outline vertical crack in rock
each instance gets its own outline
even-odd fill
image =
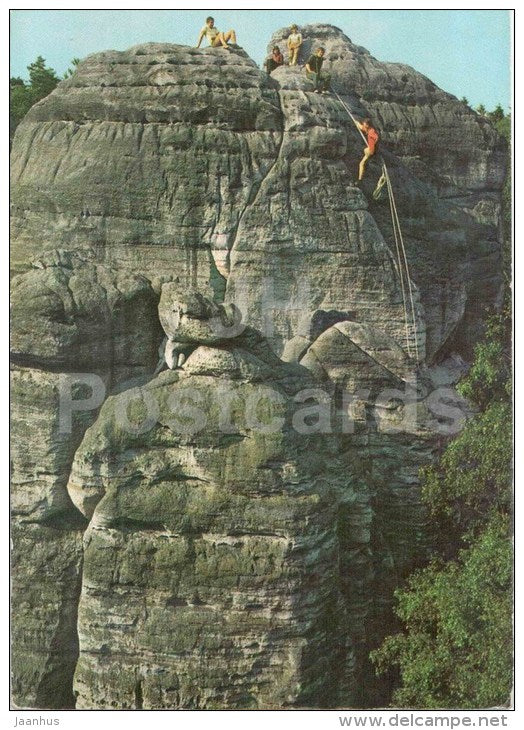
[[[265,174],[261,177],[259,181],[252,185],[246,204],[239,215],[237,224],[234,233],[232,244],[229,250],[230,256],[234,249],[240,227],[247,210],[255,204],[260,191],[266,180],[270,178],[280,159],[281,152],[284,141],[285,135],[284,113],[283,112],[280,91],[277,91],[278,96],[281,125],[281,129],[280,140],[277,145],[275,157],[273,162],[269,167]]]
[[[143,709],[143,700],[142,685],[142,681],[138,680],[135,686],[134,697],[135,709],[139,709],[139,710]]]
[[[79,644],[77,620],[82,580],[82,560],[65,585],[60,587],[62,609],[54,635],[51,640],[53,653],[48,660],[41,680],[37,687],[35,703],[36,707],[58,709],[71,709],[75,707],[75,697],[73,691],[73,677],[79,654]],[[68,583],[71,583],[72,590],[68,596],[69,588]]]

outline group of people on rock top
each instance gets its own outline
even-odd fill
[[[327,72],[322,72],[322,68],[325,51],[324,47],[318,47],[310,57],[305,65],[306,76],[314,83],[314,92],[326,94],[330,91],[331,76]],[[303,41],[302,35],[299,31],[297,25],[292,25],[286,42],[288,50],[289,60],[289,66],[296,66]],[[271,56],[265,61],[265,67],[268,74],[270,74],[278,67],[284,64],[284,59],[279,47],[274,45]]]
[[[314,83],[314,93],[328,94],[331,89],[331,75],[322,71],[325,49],[320,46],[312,54],[305,65],[306,77]],[[218,30],[213,17],[209,16],[200,32],[196,48],[199,48],[204,37],[212,47],[221,47],[228,49],[232,45],[236,45],[236,32],[232,29],[225,32]],[[367,136],[367,146],[364,151],[364,156],[360,162],[357,184],[362,181],[368,160],[375,154],[378,148],[379,136],[370,119],[365,119],[361,122],[356,122],[357,127]],[[303,40],[297,25],[292,25],[286,42],[288,51],[290,66],[296,66]],[[268,75],[280,66],[284,65],[284,57],[278,46],[273,46],[271,55],[265,62],[265,67]]]

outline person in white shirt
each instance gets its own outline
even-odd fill
[[[236,32],[232,29],[224,33],[219,31],[214,24],[214,18],[210,16],[206,19],[206,23],[200,32],[197,45],[196,47],[199,48],[204,37],[206,38],[210,46],[217,47],[221,44],[223,48],[228,48],[228,41],[236,45]]]
[[[297,25],[291,25],[291,33],[287,40],[287,45],[289,53],[289,65],[296,65],[298,60],[299,51],[302,44],[302,36],[298,29]]]

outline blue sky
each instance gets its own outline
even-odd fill
[[[426,75],[442,88],[460,98],[465,95],[473,106],[482,103],[490,110],[499,102],[507,109],[511,104],[511,62],[510,15],[508,10],[208,10],[11,10],[11,75],[27,78],[26,66],[40,54],[62,76],[73,58],[108,49],[122,50],[138,43],[153,41],[194,45],[205,17],[212,13],[219,29],[236,28],[239,43],[258,64],[262,63],[270,36],[276,29],[293,23],[327,22],[340,27],[354,43],[364,46],[379,60],[407,63]]]

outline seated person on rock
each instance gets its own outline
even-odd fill
[[[206,23],[200,32],[197,45],[196,47],[199,48],[204,37],[205,36],[210,46],[217,47],[221,44],[223,48],[229,48],[228,41],[236,45],[236,32],[232,29],[226,32],[220,32],[214,24],[214,18],[210,16],[206,18]]]
[[[324,58],[325,50],[323,47],[318,47],[313,55],[311,55],[306,65],[306,77],[315,83],[314,93],[328,93],[330,90],[331,75],[321,71]]]
[[[289,65],[292,66],[297,64],[299,52],[303,41],[302,36],[298,29],[297,25],[291,25],[291,32],[287,40],[287,46],[289,54]]]
[[[366,118],[361,122],[356,123],[357,127],[367,136],[367,146],[364,150],[364,155],[359,165],[359,171],[357,184],[361,182],[363,178],[368,160],[378,151],[379,135],[376,129],[373,127],[370,119]]]
[[[284,63],[283,56],[278,46],[274,46],[272,50],[272,55],[266,60],[265,65],[267,73],[269,74]]]

